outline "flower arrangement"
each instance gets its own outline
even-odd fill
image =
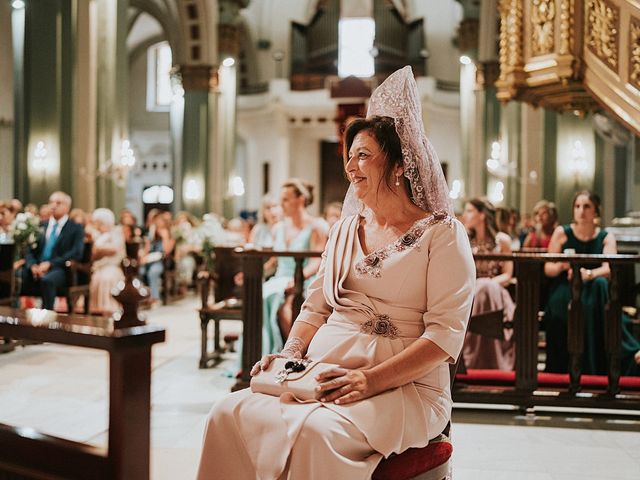
[[[216,246],[239,246],[243,245],[243,239],[236,234],[229,232],[224,229],[221,221],[217,215],[213,214],[204,214],[202,223],[198,226],[190,231],[188,237],[187,242],[200,248],[205,261],[208,267],[213,258],[213,248]]]
[[[18,213],[16,217],[13,221],[10,227],[9,232],[10,237],[16,246],[16,254],[23,251],[27,248],[36,248],[41,238],[42,234],[39,218],[32,214],[27,212],[23,213]]]

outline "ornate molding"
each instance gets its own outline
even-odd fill
[[[217,87],[217,71],[212,66],[206,65],[182,65],[177,68],[177,73],[180,77],[182,81],[182,86],[185,91],[189,90],[212,91]]]
[[[565,55],[573,51],[574,45],[574,25],[575,9],[574,0],[561,0],[559,8],[560,25],[559,30],[559,43],[558,54]]]
[[[497,94],[497,98],[501,100],[509,100],[515,97],[519,88],[525,84],[524,65],[522,42],[523,12],[523,6],[520,0],[501,0],[499,4],[500,18],[500,39],[499,43],[500,49],[500,75],[496,85],[498,89]]]
[[[553,52],[554,48],[554,33],[555,5],[554,0],[532,0],[530,21],[532,30],[531,41],[531,51],[533,56],[542,55]]]
[[[618,43],[620,27],[620,19],[619,8],[605,0],[587,0],[587,20],[586,44],[590,51],[600,59],[607,66],[617,73],[618,65]]]
[[[640,19],[631,17],[630,25],[629,50],[629,83],[630,83],[637,88],[640,89]]]

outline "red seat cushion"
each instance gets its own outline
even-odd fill
[[[383,459],[376,469],[372,476],[372,480],[407,480],[440,466],[449,460],[452,454],[453,446],[446,438],[445,440],[433,441],[423,448],[411,448],[398,455],[393,455],[386,459]]]
[[[483,369],[468,369],[466,373],[458,373],[456,376],[456,381],[471,384],[503,385],[510,386],[515,384],[515,372],[511,371],[506,371]],[[538,375],[538,385],[541,387],[568,387],[569,383],[569,374],[539,372]],[[601,375],[582,375],[580,384],[584,388],[589,388],[606,389],[608,382],[607,376]],[[620,386],[622,390],[640,390],[640,377],[621,376],[620,379]]]

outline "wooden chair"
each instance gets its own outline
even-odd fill
[[[12,306],[15,299],[15,295],[16,289],[15,285],[14,262],[14,257],[15,245],[12,243],[8,244],[0,244],[0,305],[5,306]],[[0,353],[6,353],[14,350],[15,346],[15,341],[11,339],[0,337]]]
[[[234,280],[235,275],[241,271],[241,260],[233,255],[234,247],[214,247],[211,259],[205,259],[204,265],[211,265],[210,269],[199,272],[199,282],[202,305],[199,311],[201,326],[201,354],[198,368],[209,368],[219,361],[221,354],[225,351],[220,344],[220,320],[242,320],[242,299]],[[208,351],[208,331],[210,322],[214,322],[214,351]],[[231,338],[225,339],[225,343],[231,343],[239,337],[236,335]],[[211,304],[209,299],[212,288],[215,303]]]
[[[175,259],[175,251],[173,250],[163,258],[162,287],[162,301],[163,305],[167,305],[178,295],[178,284],[177,267]]]
[[[90,288],[92,261],[92,252],[93,242],[85,242],[82,257],[80,261],[70,260],[66,262],[67,272],[67,287],[63,293],[66,298],[68,311],[70,314],[74,313],[74,308],[80,296],[84,298],[84,305],[83,310],[85,314],[89,314]]]

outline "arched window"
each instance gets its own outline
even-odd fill
[[[151,112],[168,112],[173,96],[170,73],[172,66],[172,53],[168,42],[164,41],[153,45],[148,49],[147,56],[148,60],[147,65],[147,110]]]
[[[164,185],[154,185],[145,189],[142,194],[143,204],[158,204],[167,205],[173,203],[174,197],[174,192],[172,188],[168,186]]]

